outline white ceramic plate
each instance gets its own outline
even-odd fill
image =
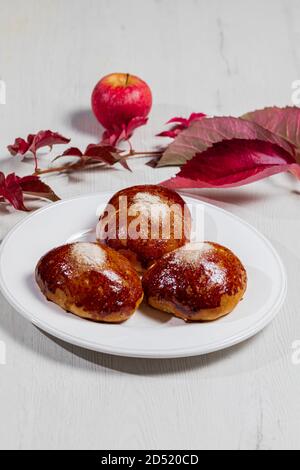
[[[200,355],[229,347],[250,338],[264,328],[278,313],[284,301],[286,293],[286,278],[283,266],[279,257],[272,245],[255,229],[240,219],[221,209],[192,198],[185,197],[186,202],[194,209],[204,208],[204,236],[206,240],[218,242],[232,249],[241,259],[248,271],[249,285],[245,298],[231,315],[212,323],[198,324],[186,324],[182,321],[143,305],[129,321],[121,325],[96,324],[66,313],[57,306],[46,301],[40,292],[35,282],[34,275],[35,267],[40,257],[54,247],[76,240],[95,240],[95,226],[97,222],[97,214],[102,210],[112,194],[107,192],[52,204],[28,217],[11,231],[2,244],[0,254],[0,286],[3,293],[13,307],[36,326],[52,335],[65,341],[88,349],[121,356],[156,358],[170,358]]]

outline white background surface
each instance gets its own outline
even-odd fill
[[[300,449],[300,366],[292,364],[292,343],[300,338],[299,277],[300,273],[299,230],[300,184],[287,176],[279,176],[242,189],[199,192],[203,197],[241,216],[269,237],[281,255],[287,269],[289,286],[288,300],[275,322],[254,339],[231,350],[199,358],[163,361],[155,361],[115,358],[82,350],[51,339],[20,318],[0,296],[0,341],[5,341],[7,349],[7,366],[0,366],[0,448],[164,449],[224,449]],[[15,137],[45,128],[57,130],[73,138],[73,143],[82,146],[98,139],[99,127],[88,114],[90,93],[96,81],[107,72],[120,71],[135,73],[146,79],[153,89],[155,104],[150,125],[137,133],[135,147],[151,146],[151,137],[169,117],[191,111],[236,115],[267,105],[291,105],[291,83],[300,78],[300,5],[298,0],[147,0],[142,2],[138,0],[0,0],[1,17],[0,40],[0,78],[7,82],[7,105],[0,106],[1,138],[1,170],[29,174],[31,163],[11,163],[5,148]],[[122,170],[90,171],[70,176],[55,176],[48,179],[62,198],[110,189],[116,190],[136,183],[156,183],[175,173],[173,169],[154,170],[146,166],[142,160],[131,163],[134,172],[130,174]],[[0,236],[24,214],[12,214],[4,207],[0,207]]]

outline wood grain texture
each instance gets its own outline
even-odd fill
[[[292,364],[292,342],[300,338],[300,315],[299,284],[300,270],[299,239],[300,220],[299,215],[300,196],[298,183],[287,176],[278,176],[242,189],[195,192],[200,196],[237,214],[256,226],[272,240],[284,260],[289,280],[288,300],[274,323],[255,338],[228,351],[197,358],[163,361],[138,360],[105,356],[70,346],[47,336],[26,322],[0,297],[0,339],[7,344],[7,366],[0,366],[0,447],[18,449],[164,449],[300,449],[300,367]],[[149,127],[138,131],[134,144],[142,149],[155,143],[151,138],[169,117],[192,110],[212,114],[238,114],[267,105],[285,105],[291,103],[291,82],[300,78],[300,4],[298,0],[184,0],[53,0],[0,0],[1,16],[0,43],[0,78],[7,82],[7,106],[0,105],[1,135],[1,170],[6,172],[14,168],[20,173],[29,173],[30,162],[12,164],[5,148],[15,137],[46,127],[73,136],[73,143],[82,147],[99,136],[100,129],[88,112],[91,89],[100,76],[113,71],[130,71],[147,79],[154,92],[155,106]],[[110,189],[117,190],[133,184],[157,183],[171,176],[175,169],[154,170],[144,165],[144,161],[134,161],[132,174],[121,170],[110,170],[104,173],[90,170],[74,176],[51,176],[51,183],[58,194],[64,197]],[[1,206],[0,218],[1,236],[24,214],[10,214]]]

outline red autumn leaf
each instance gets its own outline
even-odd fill
[[[30,147],[32,143],[33,138],[32,135],[29,135],[26,142],[23,138],[18,138],[16,139],[14,144],[7,147],[12,156],[20,155],[24,155],[28,152]]]
[[[132,136],[135,130],[140,127],[146,125],[148,121],[148,118],[140,117],[134,117],[130,122],[126,124],[124,123],[121,127],[117,126],[110,130],[106,130],[103,135],[102,144],[107,145],[115,146],[121,142],[129,140]]]
[[[270,143],[257,140],[244,140],[234,139],[230,141],[217,143],[206,151],[197,155],[191,160],[186,163],[176,177],[161,184],[170,188],[217,188],[221,187],[226,188],[245,185],[279,173],[289,171],[300,179],[300,168],[293,156],[277,145]]]
[[[249,113],[243,116],[244,119],[255,122],[263,127],[284,138],[300,149],[300,108],[296,107],[287,107],[285,108],[271,107]]]
[[[83,154],[81,150],[75,147],[70,147],[72,148],[67,149],[63,154],[56,157],[54,161],[62,157],[69,156],[82,158],[83,156]]]
[[[109,165],[113,165],[119,161],[119,156],[118,152],[115,148],[111,146],[107,146],[96,144],[90,144],[87,148],[84,154],[83,158],[91,159],[102,162]]]
[[[179,134],[173,143],[167,148],[157,166],[160,167],[170,165],[181,165],[192,158],[197,154],[203,152],[213,145],[219,142],[234,139],[260,140],[278,145],[291,155],[295,154],[294,146],[281,137],[276,135],[255,123],[240,118],[228,117],[217,117],[213,118],[205,118],[199,121],[194,121],[189,128]]]
[[[30,175],[31,176],[26,176],[19,179],[19,183],[24,194],[27,194],[33,196],[37,196],[41,198],[47,199],[53,202],[59,201],[60,199],[49,186],[42,181],[38,176],[34,176]]]
[[[24,195],[28,194],[29,195],[37,196],[48,199],[52,201],[57,201],[59,199],[49,186],[42,182],[37,176],[33,176],[19,177],[13,173],[5,177],[5,175],[0,171],[0,197],[10,203],[15,209],[23,211],[28,211],[24,204]]]
[[[134,118],[125,126],[124,125],[125,135],[125,140],[127,140],[132,137],[132,136],[134,132],[137,128],[145,126],[148,123],[149,119],[148,117],[140,117],[138,116]]]
[[[166,123],[166,125],[173,124],[177,124],[170,129],[170,130],[162,132],[163,133],[158,134],[158,137],[162,137],[175,138],[184,130],[188,128],[191,124],[192,122],[200,120],[207,116],[205,115],[207,114],[199,113],[192,113],[190,117],[187,119],[180,117],[176,117],[170,120]]]
[[[22,189],[19,183],[19,179],[14,173],[9,175],[6,178],[1,171],[0,186],[0,198],[2,198],[11,204],[15,209],[23,211],[27,211],[27,210],[24,204],[24,198]]]
[[[66,138],[58,133],[48,130],[44,131],[40,131],[37,135],[30,134],[27,139],[27,141],[21,138],[17,138],[14,144],[7,147],[9,151],[13,156],[20,155],[24,155],[30,151],[33,155],[35,163],[35,169],[38,169],[37,155],[37,151],[41,148],[46,147],[50,147],[51,150],[54,145],[65,144],[70,143],[70,139]]]
[[[120,151],[114,147],[110,145],[98,144],[90,144],[83,153],[80,149],[75,147],[67,149],[63,154],[57,157],[54,161],[60,158],[69,156],[72,157],[77,157],[82,159],[83,163],[87,163],[89,161],[96,161],[108,165],[112,166],[116,164],[116,163],[120,163],[124,168],[129,169],[126,160],[120,156]]]

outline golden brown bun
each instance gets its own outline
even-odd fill
[[[97,322],[118,323],[125,321],[133,314],[140,304],[143,298],[143,294],[141,282],[137,274],[127,259],[109,248],[96,243],[75,243],[56,248],[44,256],[39,262],[36,269],[36,280],[42,292],[48,300],[57,304],[65,310],[83,318],[89,319]]]
[[[128,258],[138,271],[142,271],[164,255],[181,247],[189,241],[191,232],[191,214],[180,195],[164,187],[152,185],[137,186],[123,190],[114,195],[108,204],[116,209],[116,230],[108,230],[108,222],[111,222],[113,215],[109,215],[107,207],[98,224],[97,236],[100,242],[104,242],[112,248],[119,251]],[[141,226],[141,236],[135,237],[125,228]],[[120,200],[126,197],[127,199],[125,218],[121,220],[121,213]],[[161,216],[152,213],[151,220],[151,209],[156,207]],[[141,217],[146,217],[146,223],[137,224]],[[176,210],[170,212],[170,208],[176,206]],[[165,232],[165,227],[169,228]]]
[[[213,321],[232,312],[243,297],[247,287],[247,275],[245,269],[238,258],[228,249],[215,243],[205,242],[200,244],[191,244],[165,256],[151,267],[143,276],[143,285],[145,298],[152,307],[172,314],[186,321]]]

